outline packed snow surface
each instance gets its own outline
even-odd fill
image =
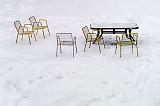
[[[160,25],[160,0],[1,0],[0,3],[0,106],[160,106]],[[83,51],[85,40],[81,28],[86,25],[88,26],[92,23],[136,23],[139,27],[139,29],[133,31],[139,33],[138,44],[139,42],[139,58],[136,57],[136,49],[134,49],[134,54],[131,53],[131,47],[126,47],[122,48],[122,58],[119,58],[119,49],[116,55],[114,54],[115,46],[113,45],[106,44],[106,48],[101,47],[102,53],[99,53],[97,44],[92,45],[89,49],[87,45],[86,53]],[[34,15],[37,19],[42,18],[47,18],[51,36],[46,35],[46,39],[43,39],[42,33],[40,31],[37,37],[38,41],[36,43],[32,37],[32,45],[29,45],[27,37],[24,37],[23,42],[20,38],[17,45],[15,42],[17,33],[13,24],[13,21],[20,20],[22,24],[30,23],[29,22],[28,18]],[[55,56],[56,50],[56,33],[61,32],[71,32],[77,39],[78,52],[73,59],[72,56],[72,47],[62,47],[62,54],[58,53],[58,57]],[[111,40],[111,41],[115,40],[115,35],[103,35],[106,41]]]

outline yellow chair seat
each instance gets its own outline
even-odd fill
[[[34,33],[33,31],[25,31],[24,30],[23,35],[28,35]]]
[[[122,42],[117,42],[117,45],[126,46],[132,45],[133,42],[131,41],[120,41]]]
[[[96,41],[97,42],[99,42],[104,39],[102,38],[97,39],[97,40],[95,39],[97,38],[93,38],[89,40],[86,41],[89,42],[93,42],[96,40]]]
[[[39,27],[34,27],[34,30],[44,29],[48,27],[49,26],[37,26]]]

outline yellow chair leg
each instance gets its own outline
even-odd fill
[[[101,52],[100,45],[98,41],[99,50],[101,54]]]
[[[50,33],[49,28],[47,28],[49,35],[50,37]]]
[[[22,41],[23,39],[23,34],[21,39]]]
[[[121,51],[122,47],[120,45],[120,59],[122,56],[122,52],[121,54],[122,49]]]
[[[89,49],[91,46],[91,42],[90,40]]]
[[[115,53],[116,55],[117,49],[117,43],[116,46]]]
[[[45,39],[44,30],[42,29],[44,39]]]
[[[133,43],[132,45],[132,55],[133,53]]]
[[[36,42],[37,40],[35,34],[33,32],[35,40]]]
[[[30,45],[31,45],[31,42],[29,34],[28,36]]]
[[[87,40],[85,43],[84,51],[85,53],[86,46],[87,44]]]
[[[17,44],[18,36],[17,34],[16,42]]]
[[[76,54],[78,52],[77,47],[76,40],[75,42]]]
[[[138,48],[137,44],[136,46],[137,50],[137,57],[139,57]]]
[[[74,57],[74,43],[73,45],[73,59]]]
[[[38,33],[38,28],[36,34],[37,36]]]
[[[60,53],[62,53],[62,45],[60,43]]]

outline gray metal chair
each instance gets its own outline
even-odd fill
[[[73,38],[72,33],[56,33],[57,43],[56,56],[57,57],[58,50],[58,46],[60,46],[60,53],[62,53],[62,45],[69,46],[73,46],[73,59],[74,57],[74,53],[76,48],[76,54],[77,52],[77,48],[76,41],[76,37]]]

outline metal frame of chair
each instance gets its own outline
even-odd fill
[[[122,52],[121,54],[122,50],[122,46],[130,46],[131,44],[132,48],[132,55],[133,53],[133,46],[135,46],[137,51],[137,57],[139,57],[138,44],[138,33],[131,33],[131,37],[132,36],[134,40],[127,40],[125,39],[124,41],[124,37],[127,35],[123,34],[121,39],[119,36],[116,36],[116,41],[117,43],[116,44],[115,55],[117,51],[117,47],[119,44],[120,50],[120,57],[122,57]]]
[[[57,43],[56,56],[57,57],[58,50],[58,46],[60,46],[60,53],[62,53],[62,45],[71,46],[73,46],[73,59],[74,57],[74,53],[76,48],[76,54],[77,52],[77,48],[76,41],[76,37],[73,38],[72,33],[56,33]],[[67,37],[68,37],[68,38],[67,39]],[[74,47],[75,47],[75,48],[74,49]]]
[[[22,36],[21,40],[23,40],[23,36],[25,35],[27,35],[28,36],[30,45],[31,45],[31,41],[30,36],[31,38],[33,34],[36,42],[36,37],[33,30],[29,31],[27,26],[31,26],[32,28],[31,24],[24,24],[24,26],[22,26],[19,20],[18,20],[14,22],[15,27],[17,31],[17,35],[16,42],[17,43],[19,35],[21,35]]]
[[[82,30],[85,38],[85,42],[84,53],[86,51],[86,47],[87,43],[90,43],[89,46],[90,49],[92,42],[94,42],[96,38],[97,37],[92,37],[97,34],[92,32],[93,33],[91,33],[88,28],[87,26],[83,27]],[[100,54],[101,52],[100,45],[100,41],[103,41],[104,48],[105,48],[105,44],[103,36],[102,37],[96,40],[97,44],[98,43]]]

